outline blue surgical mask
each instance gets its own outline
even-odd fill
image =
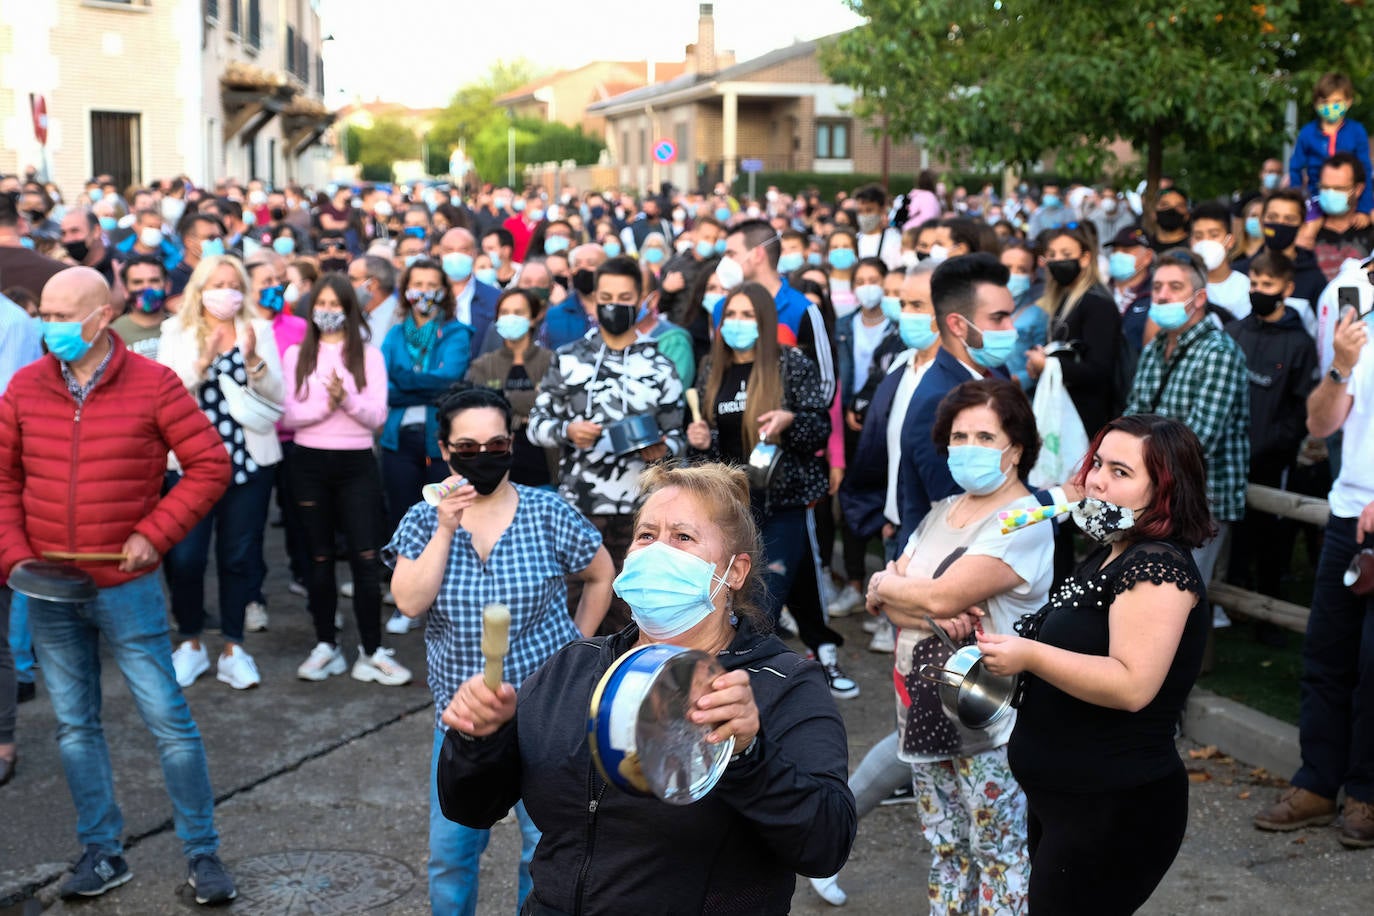
[[[854,288],[853,292],[859,304],[862,308],[871,310],[881,305],[883,296],[881,286],[874,284],[866,284]]]
[[[224,242],[222,238],[204,239],[201,244],[201,254],[202,258],[208,257],[221,256],[225,254],[226,250]]]
[[[716,308],[724,299],[724,293],[705,293],[702,298],[702,307],[708,314],[713,315]]]
[[[98,202],[103,199],[104,193],[102,189],[97,187],[90,190],[88,193],[89,198],[92,203]]]
[[[497,285],[498,282],[496,269],[492,268],[481,268],[475,270],[473,275],[477,281],[489,285]]]
[[[827,257],[830,267],[836,270],[845,271],[852,269],[857,261],[857,254],[851,249],[840,248],[831,250]]]
[[[622,571],[613,582],[614,591],[630,606],[633,619],[645,635],[654,640],[667,640],[685,633],[706,619],[714,610],[714,598],[726,583],[724,578],[717,575],[714,564],[692,554],[656,541],[646,547],[630,552],[626,557]],[[726,565],[727,570],[734,559],[733,555]]]
[[[1045,194],[1042,199],[1042,206],[1046,208],[1051,208],[1060,206],[1061,202],[1059,195],[1055,194]]]
[[[416,253],[405,257],[403,262],[405,267],[408,268],[424,256]]]
[[[881,300],[882,313],[886,319],[892,322],[899,322],[901,313],[901,301],[899,297],[891,296],[884,296]]]
[[[1245,230],[1248,237],[1255,239],[1262,238],[1263,228],[1260,217],[1252,216],[1245,219]]]
[[[353,287],[358,303],[364,306],[371,301],[372,296],[370,291],[366,282]]]
[[[703,240],[697,242],[695,246],[695,252],[698,258],[703,259],[711,257],[715,250],[714,242]]]
[[[981,330],[983,341],[982,347],[969,347],[969,353],[974,362],[985,368],[995,368],[1004,365],[1014,349],[1017,339],[1017,332],[1013,329],[1007,330]]]
[[[503,260],[499,253],[489,253],[488,255],[492,268],[499,270],[503,263]]]
[[[570,246],[570,241],[567,237],[559,235],[553,235],[545,238],[543,247],[545,254],[556,254],[564,252],[568,250]]]
[[[798,252],[787,252],[779,255],[777,267],[777,271],[781,274],[789,273],[801,267],[805,263],[803,255]]]
[[[917,350],[925,350],[937,340],[938,334],[933,326],[933,316],[927,313],[901,312],[899,319],[899,334],[904,345]]]
[[[1273,190],[1277,188],[1282,176],[1278,173],[1265,173],[1262,177],[1262,185],[1265,190]]]
[[[278,313],[285,305],[284,297],[285,285],[276,285],[269,287],[265,287],[259,293],[258,304],[262,307]],[[360,296],[360,301],[367,301],[367,297]]]
[[[505,340],[513,341],[521,339],[530,331],[531,321],[529,317],[512,314],[507,314],[498,317],[495,322],[497,332]]]
[[[64,362],[70,363],[79,360],[87,354],[94,343],[86,341],[83,336],[84,323],[99,312],[93,312],[81,321],[60,322],[50,321],[41,323],[43,340],[49,352]]]
[[[107,233],[115,230],[118,226],[118,222],[116,218],[107,216],[103,216],[98,219],[102,230]]]
[[[715,242],[714,251],[715,255],[720,256],[724,255],[727,249],[727,240],[724,238],[720,238]]]
[[[754,347],[759,337],[758,325],[756,321],[747,319],[725,319],[721,325],[720,331],[723,341],[735,351],[747,351]]]
[[[727,207],[720,207],[716,209],[714,214],[717,221],[724,223],[728,222],[731,216],[731,210]]]
[[[1319,190],[1318,197],[1319,206],[1326,215],[1339,216],[1349,212],[1349,199],[1347,194],[1335,189],[1326,188]]]
[[[526,206],[526,201],[522,198],[517,198],[512,201],[512,210],[517,213],[522,212]]]
[[[645,262],[651,265],[656,265],[663,262],[666,253],[661,249],[656,247],[644,248],[641,253]]]
[[[1018,300],[1024,295],[1029,292],[1031,285],[1031,279],[1029,275],[1023,274],[1011,274],[1009,278],[1007,285],[1008,290],[1014,298]]]
[[[621,245],[618,241],[607,239],[602,246],[608,258],[619,256],[623,250]]]
[[[1111,278],[1118,281],[1124,281],[1135,275],[1137,269],[1135,257],[1123,252],[1113,252],[1108,259],[1108,271]]]
[[[966,492],[973,495],[986,495],[994,492],[1004,484],[1008,473],[1001,468],[1002,457],[1006,451],[983,446],[968,445],[951,447],[948,451],[947,464],[954,481]]]
[[[278,254],[284,257],[288,257],[295,253],[295,238],[288,236],[279,236],[272,241],[272,248]]]
[[[806,258],[806,263],[811,266],[821,266],[822,262],[821,256],[819,252],[809,252]]]
[[[474,260],[472,256],[461,252],[448,252],[443,255],[441,261],[443,271],[453,281],[464,281],[471,275]]]
[[[1188,321],[1188,301],[1179,301],[1181,302],[1152,303],[1149,309],[1149,318],[1161,329],[1167,331],[1175,330],[1183,326]]]

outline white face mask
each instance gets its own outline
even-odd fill
[[[1207,239],[1195,243],[1192,247],[1193,252],[1203,260],[1206,269],[1210,272],[1219,268],[1226,258],[1226,248],[1218,241]]]
[[[933,263],[938,264],[943,262],[949,258],[949,247],[937,244],[932,246],[929,252],[929,260]]]
[[[724,289],[729,290],[740,286],[745,280],[743,267],[731,257],[727,256],[721,259],[715,271],[715,275]]]

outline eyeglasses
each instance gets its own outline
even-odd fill
[[[499,436],[489,440],[484,444],[468,439],[464,439],[457,442],[450,442],[446,444],[451,453],[461,458],[473,458],[483,452],[495,455],[505,455],[511,452],[514,439],[509,436]]]

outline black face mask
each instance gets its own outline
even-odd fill
[[[64,246],[70,256],[78,262],[83,262],[89,253],[89,246],[87,242],[83,241],[64,242]]]
[[[570,288],[571,281],[568,276],[555,276],[552,281],[558,286],[562,288],[566,291]]]
[[[1047,269],[1054,280],[1061,288],[1071,286],[1079,276],[1082,268],[1078,260],[1072,259],[1062,259],[1047,262]]]
[[[591,295],[594,289],[595,275],[594,271],[585,269],[579,269],[573,273],[572,280],[572,285],[575,290],[583,296],[587,296]]]
[[[449,464],[453,471],[467,480],[480,496],[492,494],[509,472],[512,462],[512,452],[499,454],[483,451],[470,458],[461,458],[456,454],[450,453]]]
[[[591,218],[593,221],[601,219],[606,214],[606,208],[603,206],[592,206],[589,210]]]
[[[1299,228],[1295,226],[1289,226],[1272,222],[1265,222],[1262,229],[1265,247],[1273,251],[1284,251],[1295,243]]]
[[[349,263],[348,257],[335,257],[333,258],[321,258],[320,263],[321,270],[325,272],[341,272],[346,271]]]
[[[597,319],[600,326],[605,332],[613,336],[619,336],[629,331],[634,325],[639,306],[633,305],[607,304],[597,304]]]
[[[921,252],[918,250],[916,254],[918,261],[923,261],[927,260],[930,256],[929,252]]]
[[[269,217],[272,222],[282,222],[285,218],[285,209],[280,207],[274,207],[269,209]]]
[[[1250,297],[1252,312],[1260,318],[1264,318],[1270,315],[1282,305],[1284,297],[1280,294],[1268,294],[1252,291]]]
[[[1176,231],[1184,227],[1187,222],[1187,215],[1175,209],[1165,209],[1156,212],[1156,223],[1160,229],[1170,232]]]

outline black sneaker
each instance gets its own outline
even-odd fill
[[[912,785],[907,783],[893,791],[887,798],[883,799],[878,803],[882,806],[886,806],[908,804],[913,804],[916,800]]]
[[[34,681],[18,681],[16,688],[17,703],[23,703],[31,701],[36,698],[36,686]]]
[[[233,880],[218,857],[212,853],[195,856],[189,861],[188,882],[195,890],[195,901],[202,905],[224,903],[234,899],[237,893]]]
[[[133,877],[123,856],[104,854],[96,845],[88,845],[83,854],[73,868],[71,876],[60,886],[60,896],[65,898],[98,896],[129,881]]]
[[[837,647],[832,644],[823,644],[817,648],[816,657],[823,669],[828,684],[833,697],[844,699],[856,697],[861,693],[858,683],[844,673],[837,662]]]

